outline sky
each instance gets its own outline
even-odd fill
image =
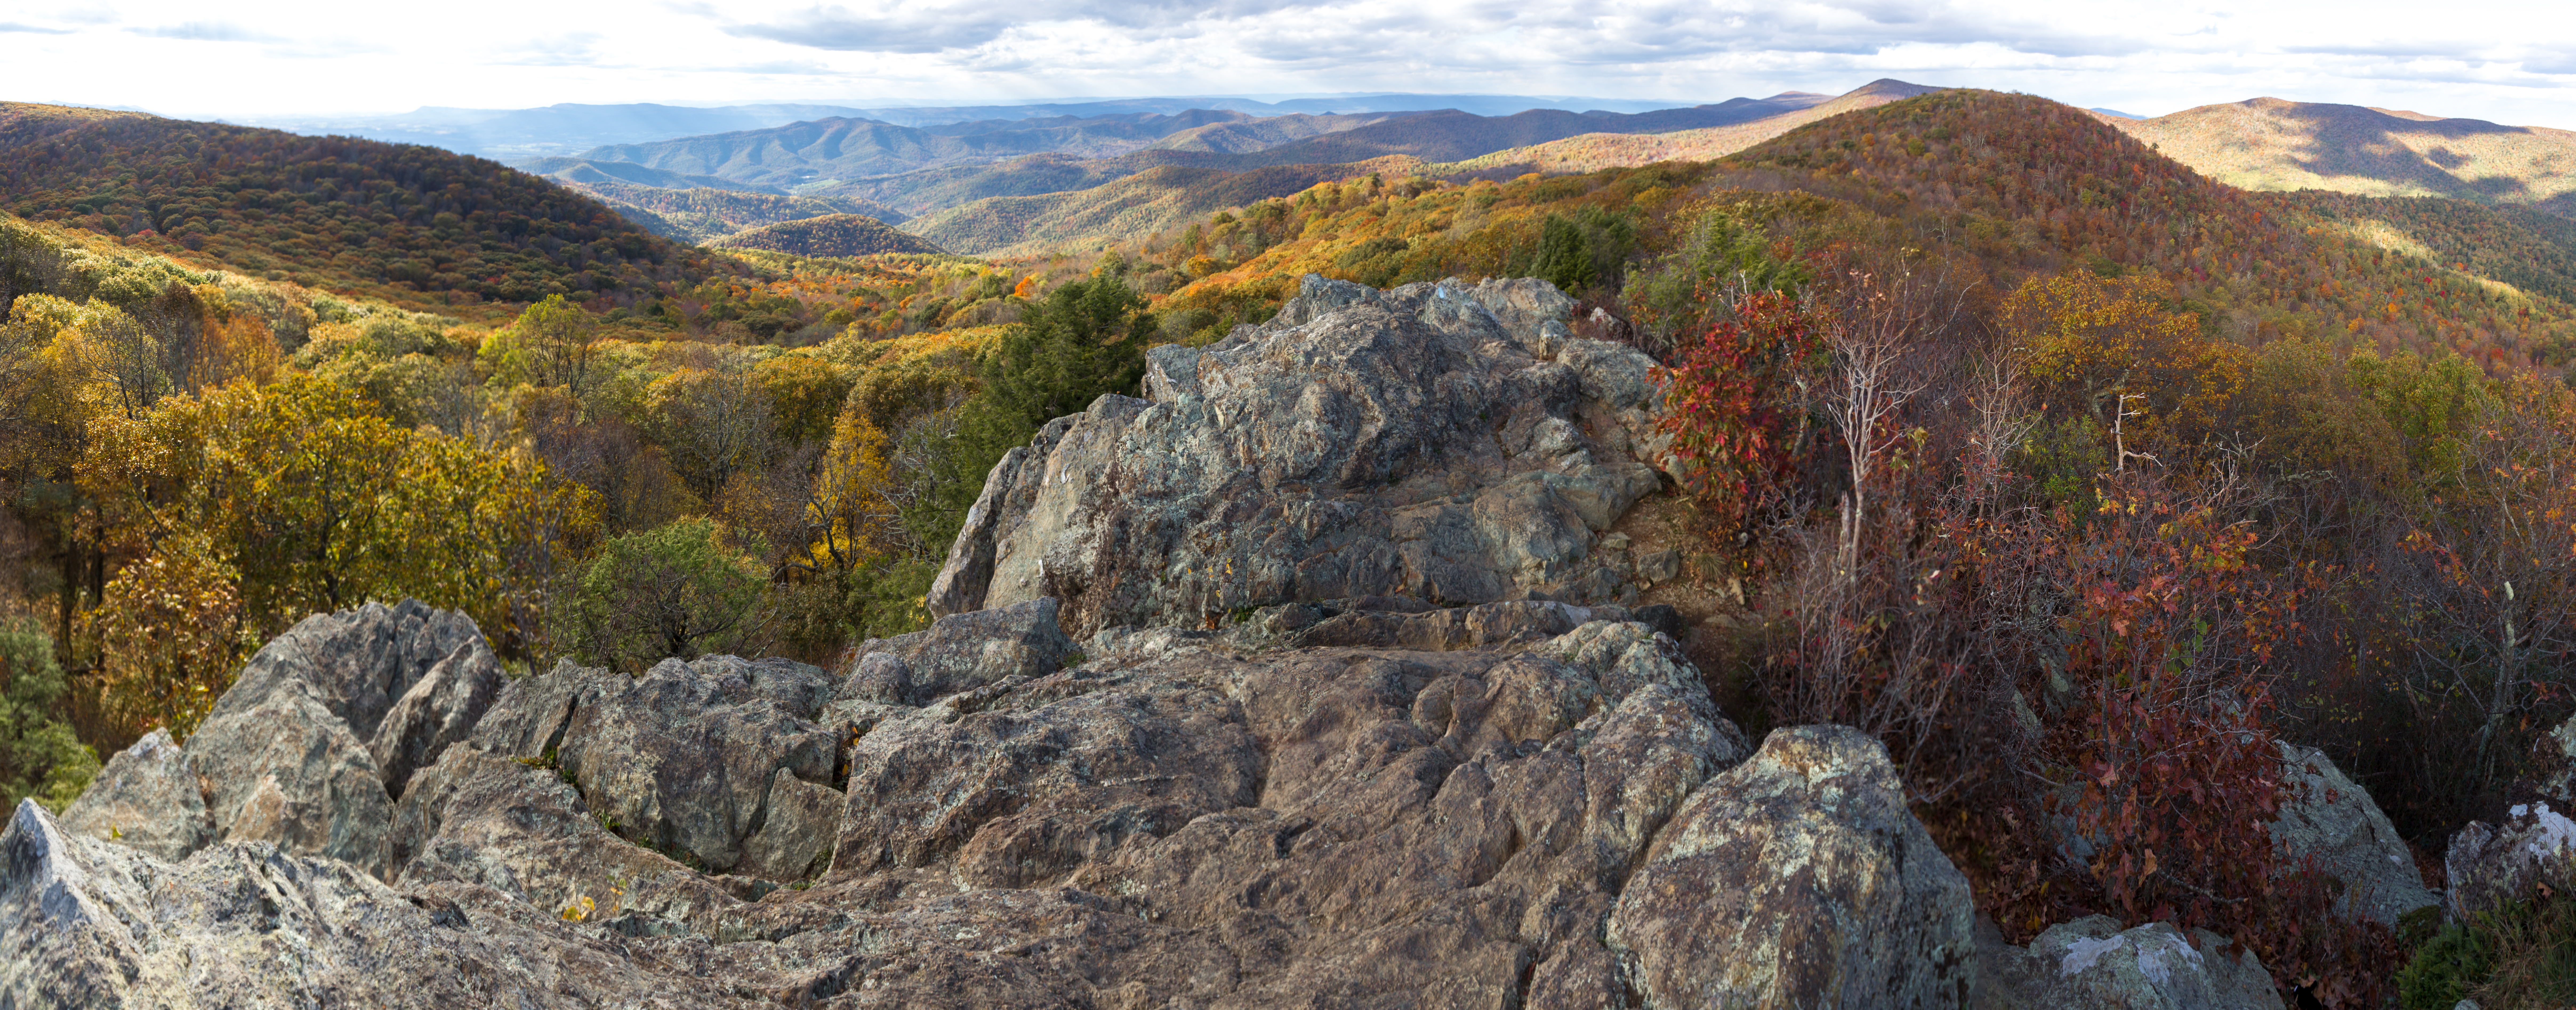
[[[2211,4],[2190,2],[1747,0],[1366,0],[1313,3],[1284,0],[949,0],[812,4],[451,0],[419,5],[189,0],[72,5],[0,2],[0,99],[119,106],[196,119],[397,113],[423,106],[521,108],[564,102],[990,103],[1075,97],[1367,92],[1484,93],[1666,99],[1689,104],[1797,90],[1838,93],[1879,78],[2029,92],[2074,104],[2151,115],[2260,96],[2369,105],[2576,130],[2576,3],[2551,0],[2380,3],[2376,0]]]

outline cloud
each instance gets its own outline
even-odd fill
[[[50,28],[6,22],[0,22],[0,33],[25,33],[63,35],[73,34],[72,30],[66,29]]]
[[[197,41],[240,42],[277,42],[285,40],[277,36],[253,31],[222,22],[190,22],[163,27],[127,29],[134,34],[158,38]]]

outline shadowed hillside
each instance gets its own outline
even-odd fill
[[[720,248],[761,249],[811,257],[853,257],[888,253],[943,254],[947,251],[919,237],[899,231],[874,218],[848,213],[782,222],[749,229],[709,243]]]
[[[123,239],[129,244],[268,277],[419,305],[533,301],[559,293],[599,294],[703,277],[714,267],[619,216],[598,201],[490,161],[431,148],[340,137],[306,137],[269,129],[71,110],[18,114],[0,136],[0,203],[21,217],[60,223]]]
[[[2257,98],[2242,102],[2204,106],[2148,120],[2104,119],[2113,126],[2219,181],[2253,190],[2323,189],[2373,196],[2443,196],[2480,202],[2537,204],[2556,213],[2576,215],[2576,132],[2538,127],[2505,126],[2479,120],[2436,117],[2350,105],[2293,102],[2275,98]]]

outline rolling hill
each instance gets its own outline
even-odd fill
[[[833,215],[788,221],[745,230],[710,243],[719,248],[760,249],[811,257],[850,257],[889,253],[943,254],[947,251],[920,237],[899,231],[871,217],[848,214]]]
[[[2113,126],[2213,178],[2250,190],[2320,189],[2374,196],[2443,196],[2483,203],[2535,205],[2559,214],[2576,216],[2576,132],[2355,106],[2257,98],[2241,102],[2204,106],[2142,121],[2103,117]]]
[[[1842,95],[1794,104],[1779,102],[1788,96],[1775,96],[1765,114],[1724,124],[1654,132],[1591,132],[1542,143],[1515,147],[1430,166],[1427,171],[1444,175],[1479,175],[1505,177],[1533,171],[1545,173],[1587,172],[1666,161],[1707,161],[1740,151],[1812,122],[1942,89],[1882,78]]]
[[[962,254],[996,257],[1037,254],[1061,248],[1130,240],[1214,211],[1297,193],[1321,182],[1374,173],[1404,175],[1420,165],[1411,158],[1393,157],[1355,164],[1271,166],[1241,171],[1165,165],[1082,190],[1029,196],[991,197],[914,220],[905,229]]]
[[[566,184],[590,195],[655,234],[678,241],[704,244],[751,229],[791,221],[835,215],[862,215],[888,225],[908,220],[907,215],[868,201],[842,197],[797,197],[706,188],[671,189],[612,182]]]
[[[716,177],[669,172],[627,162],[604,162],[581,158],[548,157],[516,160],[508,163],[511,167],[567,183],[596,184],[618,184],[673,189],[703,188],[783,195],[780,191]]]
[[[661,283],[702,278],[724,268],[637,226],[591,198],[494,162],[433,148],[211,123],[15,106],[0,140],[0,205],[21,217],[64,224],[121,239],[128,245],[261,276],[420,306],[532,301],[553,293],[648,292]]]

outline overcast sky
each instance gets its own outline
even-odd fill
[[[0,3],[0,99],[128,106],[195,118],[404,111],[424,105],[512,108],[556,103],[923,100],[975,102],[1089,96],[1410,91],[1669,98],[1690,104],[1793,90],[1840,92],[1884,76],[1925,84],[2009,89],[2149,115],[2258,96],[2375,105],[2514,123],[2576,128],[2576,4],[2565,0],[2223,3],[2038,0],[1963,3],[1860,0],[1766,3],[1737,0],[1413,0],[1301,3],[1284,0],[956,0],[818,5],[454,0],[433,4],[122,2],[89,5]]]

